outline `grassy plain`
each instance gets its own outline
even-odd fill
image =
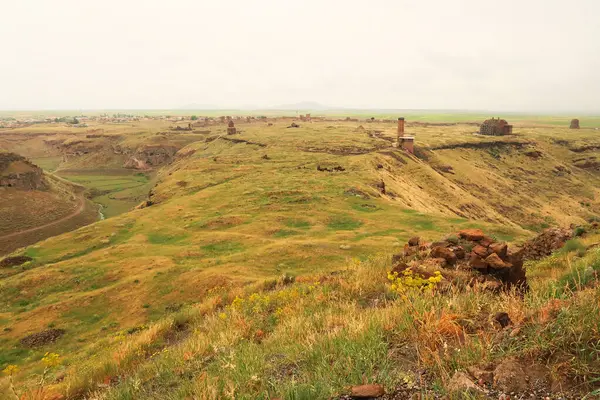
[[[48,392],[102,399],[166,398],[327,398],[363,381],[385,383],[387,387],[418,387],[422,378],[413,374],[421,368],[431,372],[426,389],[443,394],[453,372],[484,361],[494,362],[509,355],[544,363],[561,365],[560,375],[587,385],[593,381],[597,335],[598,289],[593,277],[598,265],[598,249],[569,252],[530,267],[533,289],[526,297],[478,292],[411,296],[409,302],[393,293],[385,280],[390,258],[413,235],[431,242],[465,227],[480,227],[502,240],[520,242],[547,226],[577,224],[600,214],[598,192],[599,174],[592,161],[600,139],[594,130],[571,131],[564,127],[517,125],[513,137],[477,137],[473,125],[407,126],[407,131],[417,137],[416,157],[391,147],[396,124],[343,121],[300,122],[301,128],[286,128],[292,120],[278,120],[272,124],[237,122],[241,134],[227,137],[224,125],[209,126],[210,133],[179,138],[184,144],[172,163],[156,171],[156,176],[97,174],[98,164],[90,171],[58,169],[57,173],[96,190],[111,190],[95,199],[107,202],[112,218],[38,243],[20,252],[34,259],[23,266],[0,270],[0,369],[15,364],[20,370],[14,377],[20,391],[34,386],[45,368],[40,361],[49,350],[62,356],[48,377]],[[523,333],[501,338],[485,321],[489,313],[507,309]],[[19,339],[52,326],[67,332],[55,342],[38,348],[26,348]],[[115,202],[138,196],[137,190],[152,182],[152,207],[126,212]],[[161,129],[146,122],[127,127],[124,142],[151,141]],[[558,318],[546,320],[540,315],[558,299],[564,307]],[[591,247],[600,237],[589,236],[583,244]],[[526,325],[530,315],[537,323]],[[73,167],[85,161],[72,160]]]

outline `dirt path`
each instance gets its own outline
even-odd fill
[[[79,197],[79,203],[77,209],[72,213],[66,216],[54,221],[36,227],[23,230],[15,232],[2,236],[0,236],[0,240],[6,239],[17,236],[23,234],[30,233],[50,227],[59,224],[77,216],[83,212],[85,208],[85,199],[83,195]]]

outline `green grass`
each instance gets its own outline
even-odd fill
[[[360,227],[364,224],[363,222],[352,218],[348,216],[337,216],[329,219],[328,225],[329,229],[338,231],[343,230],[354,230]]]
[[[121,214],[130,210],[144,200],[153,183],[154,178],[150,175],[141,173],[133,173],[132,171],[124,169],[118,173],[113,173],[105,175],[95,175],[101,171],[95,170],[89,171],[81,170],[73,171],[69,170],[65,171],[59,171],[58,174],[62,177],[78,184],[82,185],[88,189],[92,195],[92,201],[103,206],[102,212],[107,218]]]
[[[147,235],[148,241],[152,244],[161,245],[165,245],[176,244],[181,242],[188,238],[188,234],[173,235],[169,235],[161,233],[154,232]]]
[[[284,225],[290,228],[303,229],[308,229],[312,226],[310,222],[302,219],[290,218],[291,219],[287,219],[284,221]]]
[[[229,255],[241,252],[245,249],[245,246],[241,243],[233,241],[223,241],[219,242],[213,243],[201,246],[202,251],[204,252],[206,256],[211,257]]]

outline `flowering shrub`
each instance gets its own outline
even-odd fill
[[[42,361],[46,367],[50,368],[55,367],[61,364],[60,354],[54,353],[46,352],[43,358],[42,357]]]
[[[414,273],[411,268],[407,268],[400,274],[397,272],[392,272],[388,273],[388,279],[391,283],[391,289],[397,293],[402,294],[409,290],[419,290],[423,291],[428,290],[433,290],[436,286],[443,278],[440,271],[435,271],[434,276],[426,278]]]
[[[12,365],[8,365],[3,371],[4,374],[8,376],[11,376],[17,373],[19,370],[18,366],[14,365],[10,364]]]

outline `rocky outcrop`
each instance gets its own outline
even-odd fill
[[[49,186],[42,169],[33,164],[24,157],[13,153],[0,153],[0,187],[7,187],[25,190],[48,190]]]
[[[20,340],[21,345],[31,348],[36,347],[43,346],[54,342],[63,335],[65,334],[65,330],[61,329],[48,329],[25,337]]]
[[[135,153],[128,158],[124,165],[125,168],[130,168],[144,170],[150,169],[167,164],[173,161],[175,155],[178,150],[178,148],[174,146],[156,145],[146,145],[138,148]]]
[[[572,230],[563,228],[550,228],[545,230],[535,238],[525,243],[519,252],[522,258],[526,260],[537,260],[549,256],[555,251],[563,247],[566,242],[574,236]]]

